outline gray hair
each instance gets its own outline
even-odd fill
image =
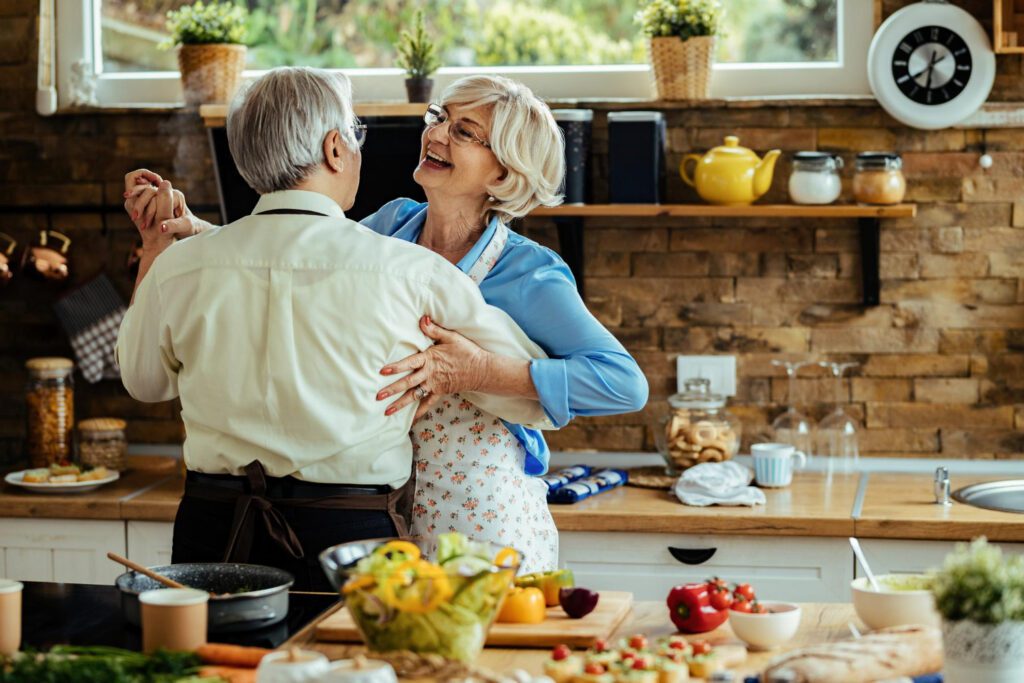
[[[492,121],[489,142],[498,161],[507,172],[504,178],[487,190],[495,200],[487,209],[488,220],[495,215],[504,222],[524,216],[539,206],[557,206],[564,198],[558,193],[565,171],[563,136],[547,106],[525,85],[501,76],[480,75],[462,78],[451,84],[442,94],[440,105],[456,104],[470,109],[488,106],[492,108]]]
[[[273,69],[240,90],[231,103],[226,126],[230,150],[240,174],[250,187],[261,194],[293,188],[311,173],[324,159],[322,144],[329,131],[337,129],[348,147],[354,151],[359,149],[352,126],[355,121],[351,100],[351,83],[345,75],[307,67],[282,67]]]

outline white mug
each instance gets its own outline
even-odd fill
[[[758,485],[764,487],[784,487],[791,484],[794,466],[793,461],[794,457],[799,460],[799,468],[806,466],[807,459],[806,454],[795,449],[792,445],[777,443],[759,443],[751,446],[755,469],[755,480]]]

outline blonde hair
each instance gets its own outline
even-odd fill
[[[492,120],[489,144],[498,161],[506,171],[506,177],[486,189],[495,200],[488,207],[486,218],[496,216],[505,223],[524,216],[538,206],[557,206],[563,198],[559,191],[565,172],[563,136],[547,106],[526,86],[501,76],[480,75],[462,78],[451,84],[442,94],[440,104],[444,106],[455,104],[466,108],[491,107]]]

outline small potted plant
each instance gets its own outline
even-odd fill
[[[723,13],[719,0],[647,0],[634,18],[648,37],[649,53],[659,100],[708,99],[715,44],[715,36],[718,32]]]
[[[167,26],[170,36],[163,47],[179,46],[178,59],[186,105],[229,102],[240,82],[246,59],[246,47],[244,43],[247,33],[249,16],[247,7],[230,2],[196,0],[194,4],[167,12]]]
[[[1018,683],[1024,680],[1024,555],[1003,555],[1000,547],[989,545],[983,537],[969,544],[960,544],[954,553],[947,557],[942,568],[935,574],[932,586],[936,607],[943,619],[943,642],[945,654],[944,679],[945,683]]]
[[[409,102],[429,102],[434,81],[429,76],[440,66],[436,53],[435,43],[427,36],[422,9],[417,12],[414,32],[403,31],[398,49],[397,64],[406,71],[408,77],[405,82]]]

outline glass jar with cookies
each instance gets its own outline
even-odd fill
[[[668,414],[659,421],[655,428],[656,443],[667,464],[666,474],[677,477],[683,470],[700,463],[729,460],[736,454],[740,445],[740,423],[726,408],[726,398],[711,392],[710,380],[702,378],[685,379],[683,392],[672,396],[668,400],[670,408]]]
[[[72,375],[74,364],[69,358],[44,357],[31,359],[26,362],[29,377],[26,389],[26,451],[33,468],[45,468],[52,464],[67,463],[72,460],[72,433],[74,422],[73,380]]]
[[[79,458],[83,467],[103,467],[114,471],[123,472],[127,465],[127,441],[125,433],[126,421],[115,418],[93,418],[79,422]]]

